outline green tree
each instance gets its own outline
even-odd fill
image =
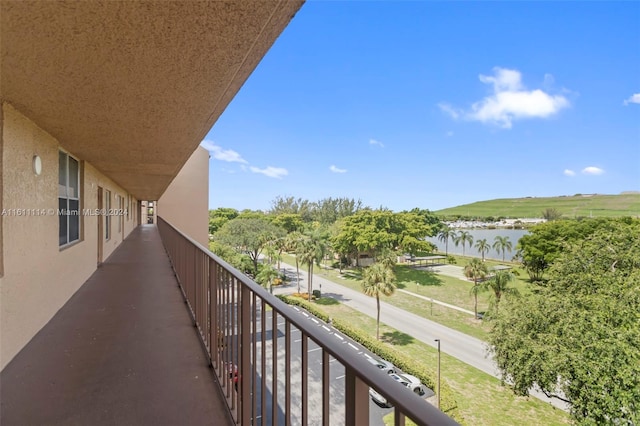
[[[499,304],[503,295],[510,295],[514,296],[519,294],[518,289],[508,286],[514,280],[513,274],[509,271],[497,271],[492,277],[480,284],[480,290],[489,290],[493,292],[493,298],[496,316],[498,314]]]
[[[478,310],[477,308],[478,304],[477,297],[480,290],[478,283],[484,279],[488,274],[488,270],[486,264],[481,261],[480,259],[474,258],[465,266],[463,270],[464,274],[468,279],[472,280],[474,284],[471,291],[474,296],[474,306],[475,318],[478,319]]]
[[[640,300],[640,221],[636,219],[623,220],[602,222],[600,227],[585,238],[568,243],[549,268],[547,285],[528,295],[514,299],[502,309],[490,334],[489,340],[497,365],[516,393],[526,395],[535,384],[546,394],[570,402],[572,416],[577,423],[588,425],[627,425],[640,424]]]
[[[298,254],[301,250],[300,249],[304,237],[302,233],[297,231],[289,234],[285,237],[285,246],[287,251],[295,253],[296,267],[296,275],[297,289],[298,295],[301,291],[300,286],[299,261],[299,257]]]
[[[300,216],[304,222],[312,222],[311,208],[311,204],[309,200],[289,196],[285,197],[279,196],[272,202],[272,206],[269,213],[274,215],[287,214],[296,214]]]
[[[319,264],[325,254],[326,246],[320,235],[316,233],[306,237],[299,243],[296,255],[304,265],[307,265],[308,277],[308,294],[309,300],[310,302],[313,288],[313,276],[314,264]]]
[[[475,248],[481,253],[483,263],[485,260],[485,254],[489,252],[490,248],[490,246],[486,239],[479,239],[481,240],[477,240],[475,244]]]
[[[542,217],[548,221],[553,221],[561,218],[562,214],[560,211],[554,208],[546,208],[542,213]]]
[[[380,306],[380,295],[390,296],[395,292],[396,286],[394,273],[392,269],[382,263],[375,263],[363,270],[362,285],[364,294],[376,298],[377,314],[376,320],[377,322],[376,337],[379,341]]]
[[[561,254],[564,250],[566,244],[583,240],[589,236],[598,229],[609,226],[615,226],[618,222],[626,222],[630,218],[595,218],[589,219],[575,220],[571,219],[548,222],[531,227],[529,234],[523,236],[519,239],[517,247],[517,256],[527,271],[532,281],[542,283],[543,275]]]
[[[456,247],[460,244],[462,244],[463,253],[463,257],[465,254],[465,247],[468,243],[469,247],[471,247],[473,243],[473,236],[467,231],[462,230],[454,236],[454,242]]]
[[[304,223],[301,216],[299,214],[289,213],[281,213],[273,217],[272,222],[275,225],[285,229],[287,233],[291,233],[297,231],[302,231],[304,228]]]
[[[278,251],[278,249],[276,245],[276,240],[268,240],[265,244],[263,250],[264,254],[267,259],[269,264],[272,265],[277,261],[278,261],[279,256]]]
[[[331,225],[340,219],[354,214],[363,208],[361,200],[359,200],[344,198],[333,198],[329,197],[312,204],[312,214],[313,220],[325,225]]]
[[[438,238],[440,241],[445,243],[445,255],[448,256],[448,242],[450,239],[454,239],[456,235],[456,231],[452,228],[445,226],[438,234]]]
[[[498,254],[502,253],[502,257],[503,263],[505,260],[505,255],[507,250],[511,253],[513,246],[511,241],[510,241],[508,236],[501,236],[497,235],[494,239],[493,247]]]
[[[433,251],[433,245],[424,238],[434,235],[437,229],[427,221],[423,215],[412,212],[395,213],[388,210],[380,210],[362,210],[353,215],[344,218],[340,223],[340,229],[332,239],[332,243],[335,251],[341,254],[355,254],[364,252],[372,254],[374,258],[385,250],[397,250],[412,253],[420,251]]]
[[[231,208],[220,208],[213,210],[209,210],[209,234],[213,235],[227,222],[231,220],[236,218],[239,214],[238,210]]]
[[[258,260],[265,246],[271,241],[277,238],[284,236],[284,230],[274,225],[264,218],[257,218],[249,217],[245,218],[239,217],[224,224],[214,235],[214,241],[233,247],[239,253],[244,253],[249,255],[254,265],[254,277],[258,272]]]
[[[279,272],[270,265],[264,265],[260,268],[260,272],[256,276],[256,282],[257,282],[264,287],[272,291],[272,288],[274,280],[279,277]]]

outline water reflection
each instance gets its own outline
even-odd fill
[[[524,235],[528,235],[529,231],[520,229],[462,229],[469,232],[473,238],[473,243],[471,247],[467,244],[464,249],[464,254],[468,256],[482,257],[480,252],[474,246],[477,240],[486,239],[488,244],[492,247],[496,236],[508,237],[512,245],[511,253],[507,250],[504,256],[505,261],[510,261],[515,254],[518,240]],[[463,249],[461,244],[456,247],[453,240],[449,238],[448,247],[448,254],[463,255]],[[489,251],[485,254],[485,258],[498,260],[502,260],[502,253],[499,253],[491,247]],[[436,237],[431,237],[426,239],[435,244],[440,252],[445,252],[445,243],[441,241]]]

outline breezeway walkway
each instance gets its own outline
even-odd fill
[[[45,425],[232,425],[226,404],[206,359],[155,225],[143,225],[134,230],[130,235],[49,322],[5,368],[0,375],[0,422],[1,426]]]

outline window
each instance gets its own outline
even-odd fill
[[[80,240],[80,169],[78,160],[59,150],[59,192],[58,196],[59,202],[59,247]]]
[[[111,231],[111,219],[110,215],[111,203],[111,193],[109,190],[105,190],[105,239],[108,240],[110,239]]]

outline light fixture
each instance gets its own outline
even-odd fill
[[[32,166],[34,173],[38,176],[41,174],[42,170],[42,162],[41,158],[37,155],[34,155],[32,159]]]

